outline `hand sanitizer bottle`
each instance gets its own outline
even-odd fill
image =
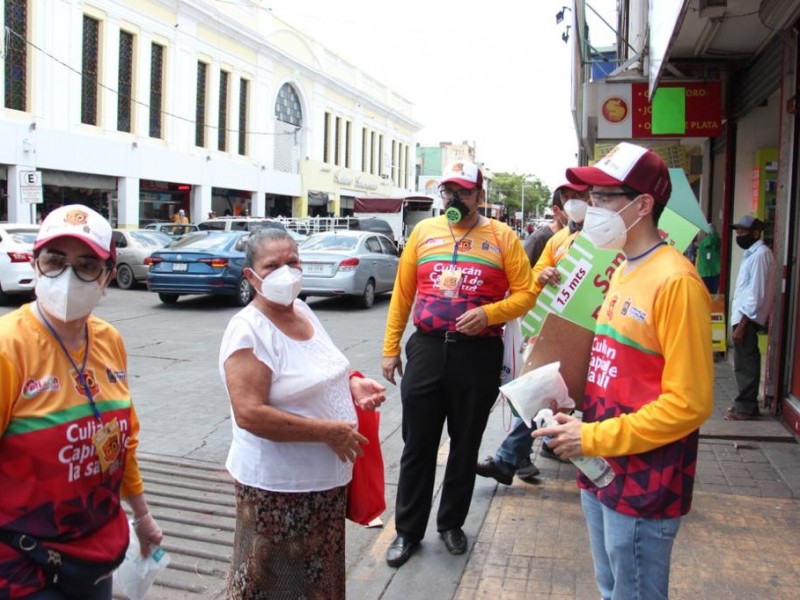
[[[602,457],[588,457],[582,456],[569,459],[588,478],[599,488],[607,487],[614,479],[616,474],[608,461]],[[538,427],[556,426],[558,423],[554,418],[552,410],[548,409],[542,409],[534,419]],[[551,439],[551,436],[545,436],[542,443],[546,443]]]

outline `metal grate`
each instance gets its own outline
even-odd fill
[[[227,71],[220,70],[219,93],[219,104],[218,127],[218,150],[223,151],[227,151],[228,125],[228,88],[230,75]]]
[[[294,87],[286,82],[279,91],[275,107],[275,117],[280,121],[291,124],[298,128],[302,127],[303,123],[302,114],[302,110],[298,95]]]
[[[163,74],[164,46],[157,43],[152,43],[151,48],[150,91],[149,126],[149,136],[155,138],[162,138],[162,113],[163,91]]]
[[[121,29],[120,33],[119,44],[118,90],[117,125],[118,131],[131,132],[132,128],[132,110],[133,88],[132,80],[134,35]]]
[[[85,124],[97,125],[98,91],[99,40],[99,33],[100,25],[99,21],[84,14],[83,21],[82,72],[81,115],[81,122]]]
[[[239,107],[239,126],[238,153],[241,155],[247,155],[247,138],[248,116],[248,89],[249,81],[241,77],[240,82]]]
[[[197,66],[196,100],[195,145],[199,147],[206,147],[206,133],[207,87],[208,65],[202,61],[198,61]]]
[[[27,26],[27,0],[5,0],[5,27],[7,31],[5,38],[5,108],[23,111],[27,110],[27,46],[26,42]]]

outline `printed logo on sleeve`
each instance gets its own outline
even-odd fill
[[[60,383],[58,377],[50,375],[37,380],[31,379],[25,382],[22,387],[22,396],[27,399],[33,398],[43,392],[49,391],[51,392],[60,391]]]
[[[126,371],[122,370],[113,370],[108,366],[106,366],[106,372],[107,378],[110,383],[115,384],[119,382],[127,382],[127,375]]]

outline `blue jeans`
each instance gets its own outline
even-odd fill
[[[520,417],[515,417],[512,424],[512,429],[502,443],[495,452],[494,461],[502,469],[508,472],[512,475],[520,465],[524,459],[529,459],[531,453],[533,441],[531,434],[535,427],[531,430]]]
[[[675,537],[680,525],[681,518],[652,519],[633,517],[619,513],[604,505],[589,491],[581,490],[581,501],[590,538],[596,581],[603,600],[655,600],[668,599],[671,553]]]

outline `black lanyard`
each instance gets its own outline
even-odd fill
[[[37,311],[48,329],[53,335],[58,342],[63,352],[78,375],[79,380],[85,392],[92,410],[96,418],[102,422],[101,414],[96,404],[84,374],[90,350],[90,341],[88,331],[88,324],[85,325],[86,346],[82,365],[79,369],[60,337],[45,316],[38,303],[36,305]]]

